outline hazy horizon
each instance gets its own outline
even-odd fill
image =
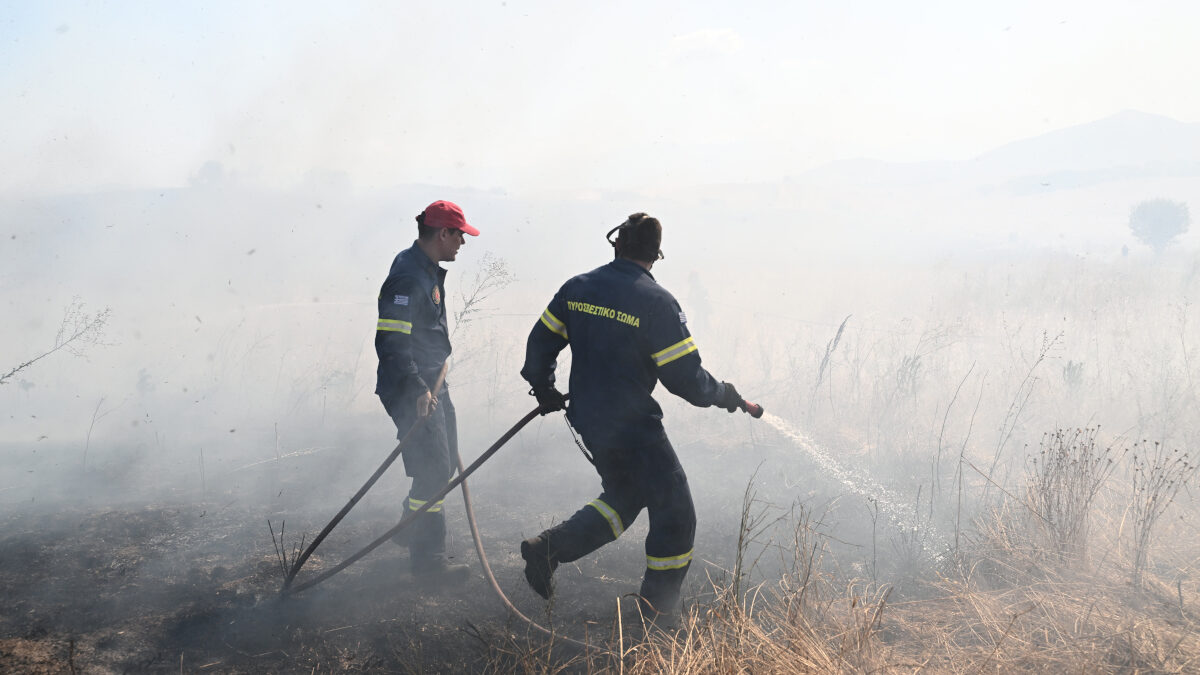
[[[0,93],[8,115],[0,161],[0,193],[53,193],[186,185],[213,161],[249,185],[288,188],[332,176],[363,190],[412,183],[506,190],[659,188],[694,184],[779,180],[834,161],[865,157],[888,161],[966,160],[1013,141],[1135,110],[1200,123],[1200,94],[1187,85],[1196,59],[1190,30],[1200,16],[1194,2],[1070,1],[1049,6],[1031,1],[986,7],[927,2],[902,6],[877,1],[849,7],[766,2],[737,7],[688,3],[564,5],[539,1],[452,5],[365,3],[334,7],[316,3],[212,4],[170,7],[66,2],[20,4],[0,27]]]

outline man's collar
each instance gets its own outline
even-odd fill
[[[641,265],[631,260],[623,258],[615,258],[612,264],[619,267],[624,270],[632,271],[644,274],[654,280],[656,279],[651,272]]]
[[[419,245],[418,240],[414,240],[411,249],[419,262],[427,269],[432,272],[436,270],[442,270],[424,251]]]

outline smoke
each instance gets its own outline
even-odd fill
[[[519,374],[527,334],[561,282],[612,259],[602,234],[638,210],[663,221],[665,256],[652,273],[681,303],[707,369],[771,411],[763,420],[692,407],[659,388],[667,430],[687,472],[697,506],[702,558],[721,568],[736,545],[736,507],[749,480],[772,509],[799,503],[822,514],[821,534],[858,559],[881,542],[900,541],[921,565],[948,549],[948,532],[992,504],[1001,491],[1019,495],[1026,449],[1055,426],[1101,423],[1112,441],[1146,436],[1185,446],[1198,440],[1193,305],[1200,282],[1191,239],[1157,257],[1136,248],[1121,257],[1126,209],[1103,206],[1143,188],[1138,181],[1027,195],[940,176],[938,166],[898,178],[889,166],[863,179],[836,170],[787,182],[664,190],[513,193],[416,185],[361,192],[335,174],[313,173],[302,187],[277,191],[250,187],[235,172],[212,164],[185,188],[7,200],[12,219],[0,235],[0,297],[9,330],[0,331],[0,373],[48,349],[74,297],[90,312],[111,309],[103,342],[82,356],[54,353],[0,386],[0,504],[23,511],[169,504],[206,528],[218,518],[237,533],[213,548],[247,560],[272,552],[264,521],[283,522],[294,536],[318,532],[396,444],[396,431],[375,395],[375,299],[390,262],[415,236],[413,216],[433,199],[454,199],[481,230],[448,266],[447,301],[452,314],[461,308],[480,269],[501,260],[513,278],[454,329],[449,389],[458,410],[461,453],[468,464],[535,404]],[[477,504],[499,546],[509,546],[565,517],[601,490],[593,468],[583,460],[559,415],[534,421],[471,479]],[[366,543],[395,523],[409,482],[398,464],[355,510],[328,545],[339,551]],[[594,564],[628,565],[635,578],[641,531],[636,526]],[[451,510],[454,552],[470,555],[459,511]],[[1194,179],[1175,178],[1166,183],[1194,193]],[[954,457],[982,468],[965,476]],[[571,361],[568,350],[559,365],[564,382]]]

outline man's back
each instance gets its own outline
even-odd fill
[[[669,390],[697,405],[711,405],[719,392],[720,385],[700,367],[700,359],[685,323],[686,317],[672,295],[658,284],[644,267],[623,258],[608,264],[572,278],[562,286],[543,315],[541,325],[549,330],[533,332],[530,337],[526,367],[522,372],[531,382],[544,375],[543,368],[552,367],[554,357],[568,341],[572,349],[569,419],[590,444],[613,445],[635,444],[662,434],[662,410],[651,394],[660,378]]]
[[[681,586],[693,558],[696,516],[686,475],[662,425],[662,411],[650,394],[659,380],[669,391],[700,407],[719,405],[731,412],[744,405],[734,386],[716,381],[702,366],[698,350],[686,326],[686,317],[672,295],[658,285],[649,271],[662,256],[660,222],[638,212],[605,235],[617,256],[613,262],[571,279],[560,288],[529,333],[523,374],[544,415],[563,409],[565,400],[555,383],[556,355],[569,344],[572,351],[568,417],[587,443],[604,492],[566,520],[521,543],[525,577],[533,590],[547,600],[553,595],[553,573],[560,563],[571,563],[621,536],[644,509],[650,521],[645,543],[646,569],[639,595],[639,606],[648,617],[677,613]]]

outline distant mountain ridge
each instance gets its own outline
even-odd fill
[[[1200,161],[1200,124],[1182,122],[1163,116],[1134,111],[1124,111],[1103,119],[1050,132],[1031,138],[1013,142],[979,156],[975,161],[983,165],[1015,169],[1040,167],[1050,171],[1081,171],[1183,164],[1193,164]]]
[[[808,177],[818,180],[847,181],[879,185],[899,185],[963,181],[1003,185],[1021,191],[1035,187],[1066,188],[1132,178],[1200,175],[1200,123],[1186,123],[1168,117],[1129,110],[1096,121],[1060,129],[1006,144],[968,160],[901,163],[862,159],[835,162],[812,170]]]

